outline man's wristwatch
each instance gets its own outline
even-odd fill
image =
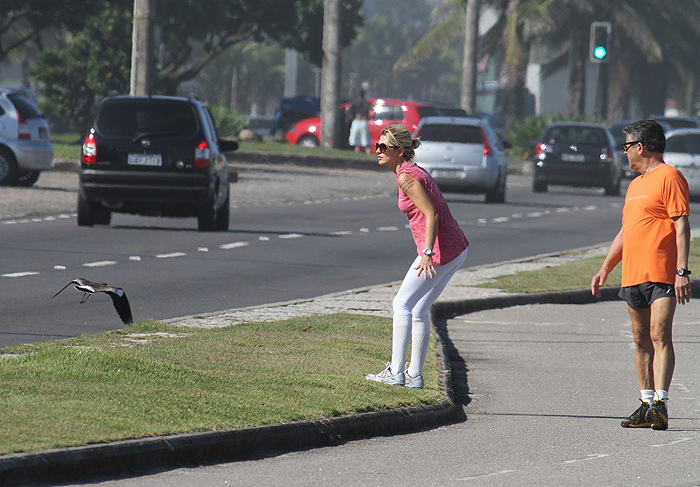
[[[687,269],[682,268],[678,268],[676,272],[678,273],[676,274],[682,277],[688,277],[691,273],[691,271]]]
[[[433,249],[431,248],[425,248],[423,252],[424,255],[431,257],[434,255]]]

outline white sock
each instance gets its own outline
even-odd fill
[[[411,358],[408,373],[412,377],[417,377],[422,375],[422,369],[426,359],[430,336],[430,334],[412,334]]]
[[[641,396],[642,401],[643,401],[650,405],[654,399],[655,393],[654,395],[654,390],[640,390]]]
[[[412,317],[410,313],[400,313],[394,314],[393,321],[392,355],[391,366],[391,373],[395,375],[402,372],[409,344],[409,340],[411,332]]]
[[[654,400],[662,400],[667,406],[668,404],[668,391],[663,390],[659,390],[654,393]]]

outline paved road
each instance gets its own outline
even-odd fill
[[[700,486],[700,466],[697,460],[700,447],[700,363],[695,359],[700,340],[698,301],[679,310],[674,331],[678,360],[677,371],[670,393],[670,429],[664,432],[622,429],[618,422],[637,407],[638,388],[634,372],[630,326],[623,303],[615,302],[587,305],[533,305],[476,313],[448,321],[449,335],[460,357],[452,364],[467,375],[459,381],[467,421],[419,433],[356,441],[333,447],[290,453],[263,459],[189,469],[181,469],[129,479],[91,483],[105,487],[173,487],[235,485],[250,486],[357,486],[406,487],[479,485],[557,487],[587,485],[610,486]]]

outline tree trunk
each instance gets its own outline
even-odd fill
[[[570,72],[567,96],[567,102],[569,114],[579,116],[583,115],[585,110],[586,70],[586,61],[588,58],[587,48],[588,49],[586,32],[582,29],[577,27],[579,23],[572,23],[572,28],[570,46]]]
[[[623,59],[628,59],[629,55],[625,55],[624,47],[620,34],[612,38],[613,45],[612,54],[609,70],[609,93],[608,120],[613,123],[620,120],[629,118],[629,107],[632,88],[628,63],[625,63]]]
[[[339,86],[341,59],[340,27],[342,10],[341,5],[341,0],[325,0],[324,7],[324,22],[321,100],[322,133],[321,135],[323,146],[329,148],[337,148],[339,144]]]
[[[153,48],[152,44],[153,36],[153,19],[155,15],[155,0],[134,0],[132,44],[131,74],[130,89],[131,95],[136,96],[149,96],[151,93],[151,75],[153,67]]]
[[[466,20],[462,69],[461,86],[461,106],[468,114],[472,114],[476,113],[476,87],[477,65],[478,32],[479,22],[480,0],[468,0],[466,7]]]

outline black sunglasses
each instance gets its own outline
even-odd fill
[[[400,147],[396,146],[389,146],[383,143],[376,143],[376,146],[375,151],[378,150],[382,153],[385,153],[387,149],[397,149]]]
[[[629,148],[638,143],[639,143],[643,142],[640,140],[636,140],[638,141],[634,141],[626,142],[621,144],[621,147],[625,153],[629,150]]]

